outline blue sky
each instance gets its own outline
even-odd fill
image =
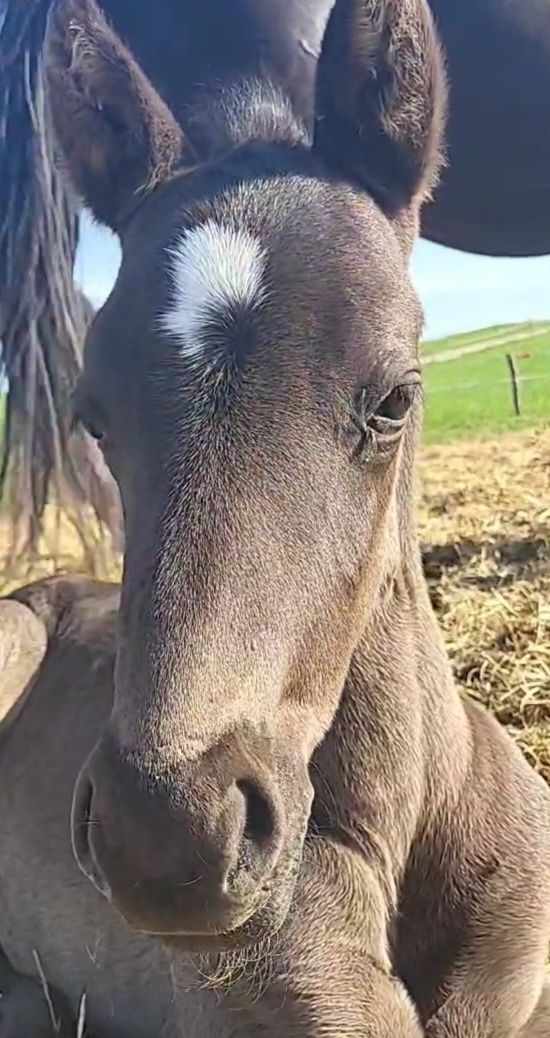
[[[413,258],[413,276],[426,312],[426,337],[433,338],[490,325],[538,319],[550,319],[550,256],[530,259],[496,259],[472,256],[421,241],[417,246]],[[96,306],[104,300],[115,279],[119,261],[118,244],[114,238],[85,220],[76,269],[77,278]]]

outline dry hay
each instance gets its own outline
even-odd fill
[[[99,579],[120,580],[121,569],[120,562],[112,551],[109,534],[102,530],[90,511],[90,520],[85,541],[80,535],[77,516],[72,520],[67,514],[52,506],[48,506],[45,511],[44,528],[39,539],[36,560],[29,565],[23,542],[19,552],[12,548],[12,527],[8,520],[0,521],[0,593],[5,594],[22,584],[61,573],[91,573]],[[9,556],[20,560],[14,562],[8,567],[5,560]]]
[[[511,731],[535,767],[550,781],[550,428],[511,434],[489,442],[453,444],[425,449],[421,463],[421,494],[420,523],[425,563],[432,598],[441,622],[460,688],[486,704]]]
[[[420,529],[431,596],[441,622],[460,688],[484,702],[510,730],[534,765],[550,780],[550,428],[537,431],[513,433],[488,442],[451,444],[424,449],[420,469]],[[39,563],[30,572],[21,567],[4,580],[4,589],[56,571],[51,556],[62,546],[57,568],[64,570],[87,570],[85,550],[73,526],[64,519],[59,527],[52,512],[43,538]],[[118,564],[106,561],[101,574],[116,579],[119,575]],[[3,531],[0,524],[0,554]]]

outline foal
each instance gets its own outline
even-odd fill
[[[74,184],[97,217],[120,235],[124,259],[114,292],[90,329],[77,405],[80,418],[100,444],[121,491],[127,535],[122,593],[77,581],[49,581],[17,596],[45,626],[50,647],[25,703],[10,693],[11,714],[0,743],[0,941],[13,972],[32,974],[36,948],[48,982],[75,1006],[85,988],[92,1034],[243,1038],[247,1035],[394,1038],[541,1038],[550,1028],[543,976],[550,926],[550,800],[546,789],[491,718],[458,699],[422,578],[412,512],[412,469],[421,398],[417,349],[422,316],[406,270],[423,203],[438,175],[445,92],[439,53],[424,0],[336,0],[319,63],[313,141],[270,83],[213,84],[207,102],[187,116],[203,128],[204,153],[194,154],[181,127],[90,0],[59,0],[50,25],[48,57],[51,108],[59,144]],[[228,976],[223,995],[204,990],[203,977],[219,968]],[[71,831],[79,874],[67,848],[66,813],[73,788]],[[40,785],[30,763],[39,741]]]

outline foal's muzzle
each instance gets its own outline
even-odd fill
[[[74,852],[81,869],[110,900],[134,929],[158,935],[216,935],[232,933],[263,907],[271,892],[271,882],[284,840],[285,818],[276,783],[257,757],[228,743],[189,766],[175,769],[140,767],[137,755],[124,754],[111,736],[103,736],[77,780],[73,803],[72,830]]]

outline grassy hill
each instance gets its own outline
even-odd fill
[[[534,335],[542,329],[546,329],[550,324],[550,317],[548,322],[529,322],[499,325],[474,330],[439,339],[425,341],[422,345],[423,355],[432,355],[441,352],[469,346],[479,343],[488,343],[490,340],[516,334]]]
[[[425,344],[423,348],[426,397],[425,438],[428,443],[440,443],[458,439],[485,438],[509,431],[550,423],[550,324],[538,324],[497,327]],[[508,353],[514,357],[519,378],[521,417],[514,414],[509,370],[506,359]]]

